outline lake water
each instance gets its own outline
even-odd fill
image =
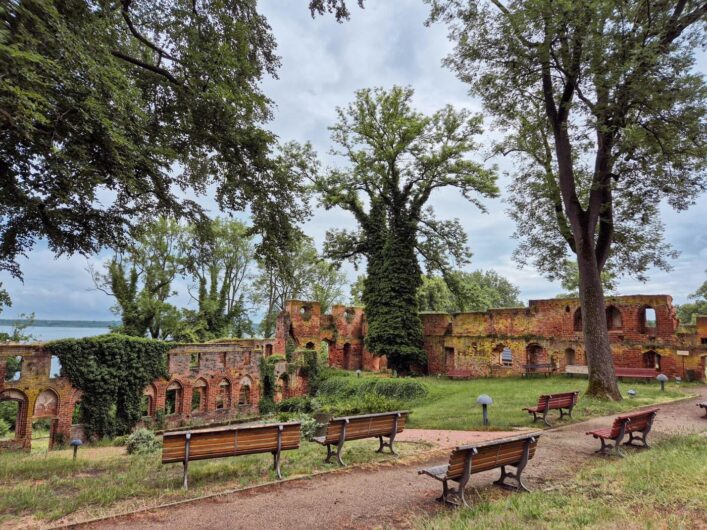
[[[68,338],[79,338],[105,334],[110,332],[110,328],[72,327],[29,327],[24,330],[24,334],[30,334],[35,341],[42,341],[44,342],[52,340]],[[12,333],[13,329],[11,326],[4,326],[0,325],[0,332],[8,333]]]

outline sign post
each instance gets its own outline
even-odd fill
[[[686,380],[685,365],[685,357],[690,355],[690,351],[684,350],[677,350],[676,352],[678,356],[682,357],[682,378]]]

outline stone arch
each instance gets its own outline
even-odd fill
[[[251,379],[249,376],[245,376],[240,380],[239,391],[239,396],[238,405],[251,405],[253,401],[252,398],[253,384]]]
[[[143,416],[147,416],[149,417],[154,416],[155,412],[156,399],[157,393],[155,386],[153,384],[149,384],[143,393],[143,406],[142,408]]]
[[[173,380],[167,385],[165,392],[165,412],[167,415],[176,414],[181,414],[183,411],[182,403],[183,399],[183,386],[179,381]]]
[[[15,440],[20,439],[25,437],[27,433],[27,421],[28,417],[29,401],[26,395],[21,391],[14,389],[10,389],[0,392],[0,401],[12,401],[17,403],[17,408],[15,420]]]
[[[192,386],[191,412],[203,412],[207,410],[208,396],[208,382],[203,378],[199,378]]]
[[[577,308],[574,314],[573,319],[573,328],[575,332],[583,332],[583,324],[582,317],[581,308]]]
[[[574,349],[572,348],[566,348],[564,353],[565,357],[565,366],[570,365],[575,365],[576,363],[576,353]]]
[[[305,346],[305,349],[312,350],[316,349],[315,348],[315,344],[312,342],[307,342]]]
[[[547,353],[543,347],[536,343],[529,343],[526,348],[526,361],[528,365],[547,363]]]
[[[642,357],[643,361],[643,366],[646,368],[651,368],[661,371],[661,355],[653,350],[648,351],[644,352]]]
[[[52,389],[48,388],[39,393],[35,401],[33,416],[35,418],[50,418],[58,416],[59,412],[59,395]]]
[[[5,359],[6,364],[5,381],[14,382],[19,381],[22,375],[22,371],[24,363],[24,358],[19,355],[15,356],[11,356]]]
[[[271,344],[266,344],[265,347],[265,356],[267,357],[272,356],[273,352],[273,345]]]
[[[216,396],[216,410],[225,410],[231,408],[231,391],[233,390],[233,386],[230,379],[228,377],[224,377],[218,384],[218,388]]]
[[[607,327],[609,331],[619,330],[623,329],[623,320],[621,312],[615,305],[611,305],[606,308],[606,313]]]

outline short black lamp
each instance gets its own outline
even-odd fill
[[[667,375],[660,373],[656,378],[660,383],[661,387],[661,391],[664,391],[665,382],[669,379]]]
[[[679,385],[680,384],[682,380],[681,377],[677,376],[675,378],[675,383]]]
[[[361,370],[359,369],[357,369],[356,372],[355,371],[357,377],[360,378],[361,376]]]
[[[637,394],[636,390],[633,389],[629,389],[628,392],[627,392],[630,397],[635,397],[636,393]]]
[[[483,425],[485,426],[489,425],[488,414],[487,409],[488,405],[494,404],[491,397],[485,394],[481,394],[483,395],[478,396],[476,402],[482,406],[483,421]]]
[[[73,439],[70,443],[70,444],[73,449],[73,460],[75,461],[77,457],[77,453],[78,449],[83,443],[80,439]]]

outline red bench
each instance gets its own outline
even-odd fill
[[[633,445],[634,440],[639,437],[636,433],[640,433],[640,440],[644,447],[649,447],[647,441],[647,437],[652,427],[653,421],[659,408],[653,408],[647,410],[619,416],[614,421],[611,428],[602,429],[586,432],[587,435],[592,435],[595,439],[599,439],[602,445],[600,449],[595,452],[607,455],[612,448],[616,452],[626,434],[629,434],[629,441],[624,443],[624,445]],[[614,444],[608,444],[605,440],[612,440]]]
[[[703,417],[707,418],[707,401],[699,403],[698,402],[697,406],[703,408],[705,411],[705,416]]]
[[[615,372],[617,377],[622,378],[624,377],[651,380],[654,379],[659,373],[656,369],[652,368],[637,368],[619,367],[615,367]]]
[[[533,415],[535,423],[539,418],[539,415],[542,414],[542,421],[548,426],[550,426],[546,418],[549,411],[554,409],[560,411],[560,420],[565,415],[564,408],[569,416],[572,417],[572,409],[576,404],[578,399],[579,391],[561,393],[549,395],[540,395],[537,406],[522,409]]]
[[[454,369],[447,372],[447,376],[451,379],[472,379],[472,371],[470,370],[458,369]]]

